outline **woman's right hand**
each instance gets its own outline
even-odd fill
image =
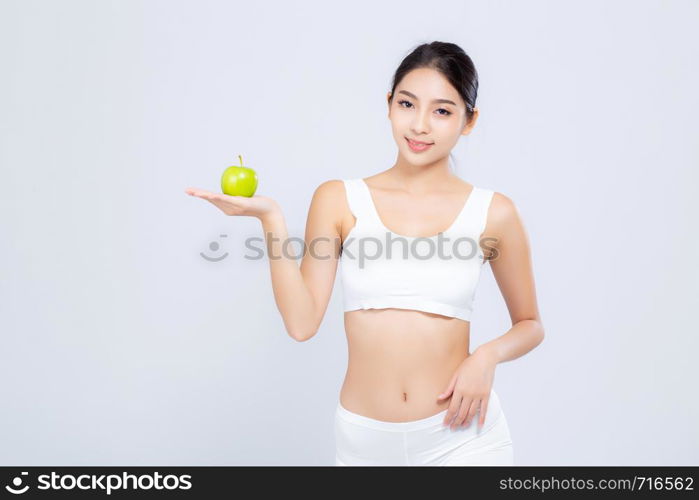
[[[241,215],[257,217],[261,221],[269,217],[281,212],[281,208],[274,199],[264,196],[255,195],[251,197],[241,196],[232,196],[221,193],[217,193],[190,187],[185,190],[186,194],[204,199],[208,201],[220,209],[225,215]]]

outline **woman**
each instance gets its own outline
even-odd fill
[[[288,235],[280,206],[269,197],[232,197],[191,188],[186,193],[208,200],[229,215],[251,215],[261,219],[267,242],[275,299],[290,337],[303,342],[315,335],[326,310],[340,260],[344,297],[344,320],[349,350],[348,367],[335,412],[336,465],[511,465],[514,455],[507,420],[492,385],[497,364],[520,357],[541,343],[545,334],[538,310],[527,236],[514,202],[503,194],[466,183],[449,171],[448,156],[460,137],[472,131],[479,115],[475,103],[478,86],[477,73],[470,58],[455,44],[435,41],[418,47],[398,66],[388,98],[388,115],[399,152],[394,166],[371,177],[326,181],[315,190],[309,211],[305,237],[307,247],[300,268],[292,257],[284,255],[281,248]],[[489,261],[514,325],[504,334],[469,352],[470,320],[477,285],[484,262]]]

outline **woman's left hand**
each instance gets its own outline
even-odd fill
[[[456,370],[448,386],[447,390],[438,396],[440,400],[448,397],[453,394],[444,422],[445,425],[450,425],[451,420],[455,419],[450,428],[454,429],[460,425],[468,426],[476,412],[480,409],[478,426],[483,427],[497,363],[494,358],[485,351],[476,350],[463,361]]]

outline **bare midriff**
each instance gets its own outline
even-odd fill
[[[392,422],[402,422],[426,418],[447,409],[450,402],[450,397],[439,400],[438,395],[445,391],[457,367],[469,354],[470,322],[459,319],[415,310],[389,308],[385,309],[366,309],[344,312],[344,322],[348,345],[348,367],[340,394],[340,402],[347,410],[374,419]]]
[[[374,419],[391,422],[402,422],[426,418],[447,409],[452,397],[438,399],[438,395],[445,391],[459,364],[469,356],[470,321],[409,309],[386,308],[382,309],[362,309],[344,312],[344,323],[348,345],[348,367],[340,394],[340,403],[349,411]],[[413,197],[403,200],[394,198],[384,205],[393,208],[393,214],[398,213],[404,222],[379,217],[382,225],[397,229],[397,234],[436,234],[453,222],[454,215],[463,205],[463,200],[473,189],[468,183],[453,193],[452,209],[441,209],[433,216],[430,212],[435,206],[434,200],[419,202]],[[341,236],[343,243],[357,220],[346,206],[341,226]],[[384,214],[382,201],[380,212]]]

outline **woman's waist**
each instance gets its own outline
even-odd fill
[[[444,419],[452,401],[453,395],[439,401],[436,397],[445,389],[441,387],[436,390],[413,390],[402,393],[394,389],[384,392],[378,387],[369,388],[365,385],[357,385],[348,377],[339,395],[339,408],[342,413],[364,421],[372,420],[382,426],[389,426],[395,423],[405,423],[430,422],[435,423],[437,418]],[[486,411],[486,427],[490,427],[499,418],[502,411],[498,394],[491,388]],[[477,412],[476,421],[481,413]]]
[[[432,386],[449,380],[460,364],[470,355],[466,349],[439,349],[434,346],[396,345],[385,345],[369,347],[365,345],[359,347],[350,343],[348,354],[347,376],[367,383],[371,385],[409,389],[415,390],[426,385]]]
[[[449,378],[457,366],[469,356],[469,336],[444,334],[437,332],[416,334],[409,332],[383,332],[370,332],[359,335],[348,335],[348,372],[360,375],[369,375],[371,379],[380,379],[388,383],[403,384],[418,384],[431,380],[440,380],[445,377]]]
[[[427,316],[415,311],[393,310],[361,310],[352,318],[346,317],[345,326],[348,344],[348,366],[340,398],[350,408],[369,415],[382,415],[387,418],[408,419],[437,413],[446,409],[450,400],[437,400],[437,396],[445,390],[455,371],[463,360],[469,355],[469,324],[459,320],[450,321]]]
[[[432,365],[419,364],[407,365],[388,361],[382,364],[373,359],[370,363],[359,362],[355,359],[350,361],[340,395],[343,406],[357,413],[370,416],[379,419],[401,421],[415,419],[435,414],[448,408],[450,398],[438,399],[438,395],[444,391],[462,359],[451,359]]]

